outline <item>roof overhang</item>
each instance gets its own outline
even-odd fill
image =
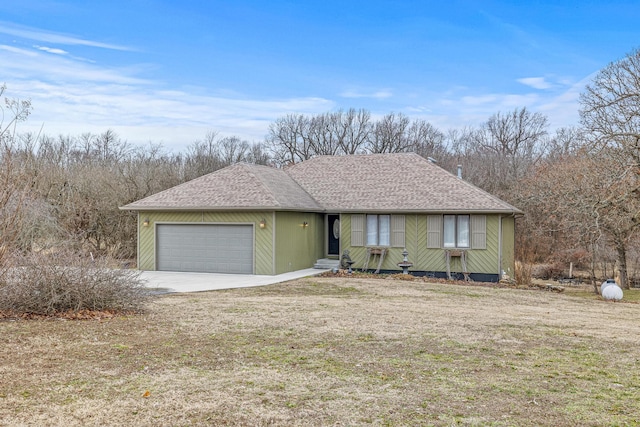
[[[257,212],[255,211],[264,212],[280,211],[291,212],[307,212],[322,213],[326,211],[316,208],[306,209],[308,208],[294,208],[272,207],[223,207],[205,206],[183,207],[150,206],[142,207],[131,207],[126,205],[119,207],[120,210],[127,211],[164,212],[217,212],[221,211],[234,212]]]
[[[524,212],[516,209],[512,210],[470,210],[454,209],[446,210],[440,209],[436,210],[430,209],[327,209],[286,208],[278,207],[227,207],[205,206],[183,207],[150,206],[144,207],[137,207],[121,206],[119,210],[132,211],[169,212],[187,212],[222,211],[249,212],[253,211],[268,212],[274,211],[293,212],[327,213],[364,214],[471,214],[500,214],[518,216],[523,216]]]

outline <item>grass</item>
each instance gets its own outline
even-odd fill
[[[161,297],[142,315],[83,321],[48,320],[0,321],[0,425],[318,425],[360,425],[509,426],[640,425],[637,403],[640,398],[639,304],[604,302],[588,292],[570,288],[564,293],[360,278],[312,278],[266,287]],[[637,300],[639,290],[625,291],[625,299]]]

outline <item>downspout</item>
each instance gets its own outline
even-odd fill
[[[140,250],[141,230],[140,215],[140,211],[137,211],[137,247],[136,266],[137,270],[140,270]]]
[[[272,213],[272,274],[275,275],[277,274],[276,269],[276,213],[274,210]]]
[[[501,213],[498,217],[498,281],[500,281],[502,277],[502,260],[503,256],[502,239],[502,215]]]
[[[343,232],[342,227],[343,223],[342,218],[342,213],[338,214],[339,219],[339,223],[340,227],[339,232],[339,258],[343,252],[343,238],[342,240]],[[325,240],[325,243],[328,247],[328,238],[322,235],[322,239]],[[324,231],[328,232],[328,228]],[[327,251],[328,253],[328,248]]]
[[[418,220],[419,218],[417,213],[415,216],[414,230],[415,229],[414,249],[414,253],[416,258],[416,264],[418,264],[417,259],[418,261],[418,249],[419,245],[418,240],[419,235],[418,228],[419,227]]]

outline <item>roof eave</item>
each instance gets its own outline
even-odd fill
[[[449,213],[464,214],[503,214],[519,216],[525,213],[517,209],[359,209],[355,209],[327,209],[328,212],[353,213],[363,213],[400,214],[445,214]]]
[[[262,206],[246,207],[195,206],[191,207],[176,207],[156,206],[132,207],[127,205],[118,208],[124,211],[154,211],[177,212],[212,211],[282,211],[326,213],[327,212],[346,213],[411,214],[445,214],[449,213],[464,214],[504,214],[518,216],[523,216],[525,213],[517,209],[387,209],[355,208],[349,209],[331,208],[325,209],[317,207],[266,207]]]
[[[157,212],[161,211],[166,212],[183,212],[206,211],[292,211],[315,212],[324,212],[324,209],[317,207],[264,207],[266,206],[241,207],[227,206],[229,207],[211,206],[184,206],[178,207],[156,206],[141,206],[143,207],[126,205],[118,208],[124,211],[153,211]]]

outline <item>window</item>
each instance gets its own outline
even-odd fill
[[[427,248],[434,249],[443,248],[460,248],[487,249],[487,217],[484,215],[427,215]]]
[[[443,215],[443,247],[448,248],[470,248],[470,215]]]
[[[369,215],[355,214],[351,216],[351,246],[381,246],[404,247],[405,243],[405,215],[385,215],[373,214]]]
[[[390,215],[367,215],[367,246],[390,246]]]

